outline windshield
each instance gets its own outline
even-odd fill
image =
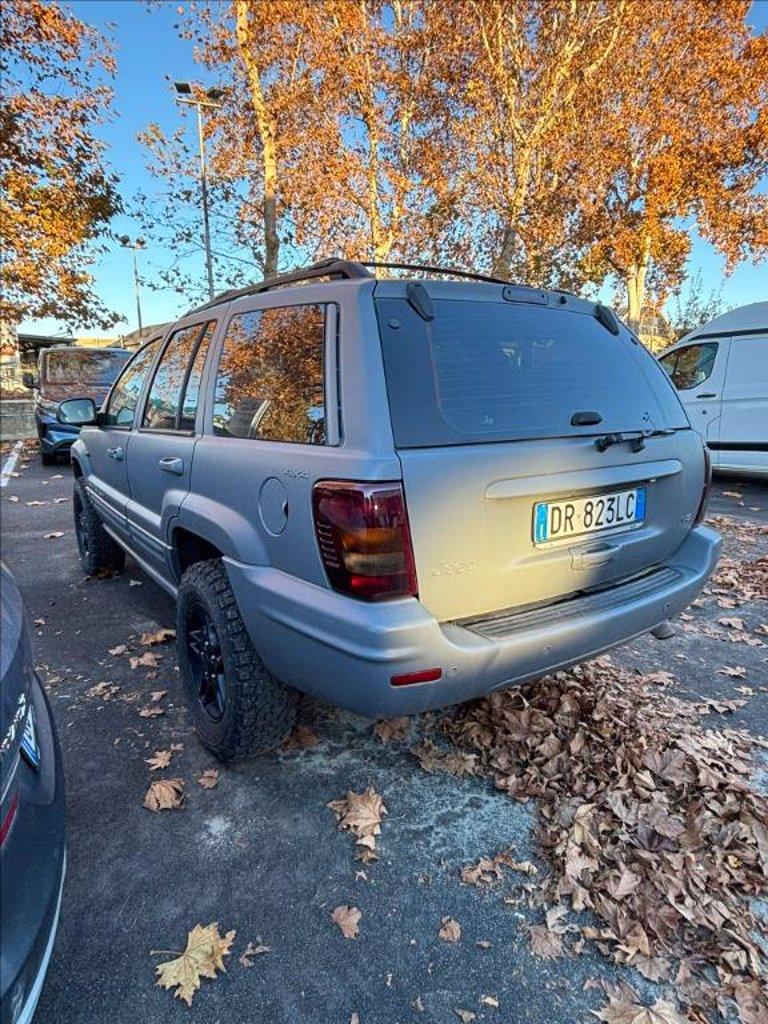
[[[399,448],[459,444],[685,427],[686,417],[668,378],[646,350],[623,327],[619,336],[613,335],[590,314],[531,304],[459,299],[433,301],[434,319],[425,322],[404,298],[378,298],[376,302],[394,435]],[[599,425],[592,418],[584,425],[571,423],[575,413],[598,413]]]
[[[46,383],[57,384],[89,384],[107,387],[114,381],[118,373],[133,353],[127,351],[123,352],[91,350],[74,351],[70,350],[63,351],[51,351],[46,354],[44,379]]]

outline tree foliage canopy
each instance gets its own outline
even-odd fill
[[[55,316],[71,323],[110,327],[117,319],[100,305],[92,290],[88,266],[100,237],[119,206],[115,180],[103,163],[104,146],[97,133],[112,93],[104,82],[115,70],[107,42],[100,34],[58,6],[44,0],[4,0],[0,29],[0,221],[2,225],[0,273],[0,316],[16,322],[25,317]]]

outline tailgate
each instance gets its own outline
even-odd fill
[[[442,622],[558,599],[646,571],[670,557],[688,535],[701,497],[704,473],[700,439],[691,429],[647,439],[645,449],[633,453],[625,443],[599,453],[593,439],[581,437],[399,451],[416,562],[420,601]],[[536,544],[534,510],[537,503],[612,494],[643,488],[644,492],[643,520]]]

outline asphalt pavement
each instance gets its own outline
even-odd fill
[[[36,664],[50,694],[64,751],[68,795],[69,865],[59,934],[36,1020],[40,1024],[150,1024],[179,1021],[237,1024],[347,1024],[359,1013],[360,1024],[420,1024],[457,1021],[456,1009],[471,1011],[480,1023],[585,1024],[603,1000],[588,979],[625,977],[650,998],[655,988],[629,969],[610,966],[595,952],[548,962],[532,956],[524,925],[536,918],[512,879],[486,892],[460,884],[458,871],[481,856],[512,846],[518,858],[541,862],[534,835],[536,805],[514,803],[480,780],[425,774],[406,743],[381,744],[368,721],[305,698],[299,716],[320,738],[312,749],[285,750],[222,770],[216,787],[207,791],[195,781],[205,769],[219,767],[196,741],[181,697],[173,643],[142,647],[140,635],[174,625],[174,604],[129,558],[124,575],[109,579],[83,579],[72,527],[72,480],[68,465],[43,469],[31,447],[0,492],[3,558],[17,578],[32,622]],[[685,631],[680,623],[672,640],[643,638],[613,657],[623,665],[673,671],[683,695],[732,697],[736,682],[715,672],[723,663],[744,665],[751,684],[768,681],[768,647],[748,647]],[[155,950],[182,950],[190,928],[213,921],[237,932],[226,974],[203,984],[190,1009],[154,984]],[[362,868],[351,835],[340,832],[326,803],[372,785],[388,807],[378,845],[380,859]],[[768,488],[726,479],[717,485],[710,512],[739,522],[768,523]],[[180,810],[153,813],[142,807],[145,792],[154,775],[184,780],[185,802]],[[768,700],[763,692],[723,723],[768,735]],[[346,940],[331,919],[331,910],[342,903],[362,910],[359,938]],[[725,539],[730,556],[755,557],[768,551],[768,538],[745,539],[743,534]],[[750,626],[768,620],[768,604],[758,600],[738,610]],[[448,944],[437,937],[444,915],[461,923],[461,941]],[[175,744],[170,768],[153,774],[144,759]],[[157,667],[130,668],[130,659],[149,650],[161,656]],[[690,612],[699,619],[727,615],[710,600]],[[239,959],[249,942],[269,948],[246,967]],[[145,708],[162,708],[158,717],[142,717]],[[712,728],[723,727],[722,716],[712,716]],[[498,1009],[480,1000],[494,996]]]

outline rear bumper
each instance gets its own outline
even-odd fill
[[[509,685],[519,684],[584,660],[638,636],[683,610],[697,595],[716,564],[721,542],[718,534],[705,526],[694,529],[672,559],[652,575],[598,594],[525,613],[470,623],[439,623],[415,598],[369,605],[268,568],[245,565],[224,559],[245,625],[265,664],[278,678],[330,702],[371,717],[414,713],[457,703]],[[391,676],[442,667],[441,680],[402,687],[391,686]]]

